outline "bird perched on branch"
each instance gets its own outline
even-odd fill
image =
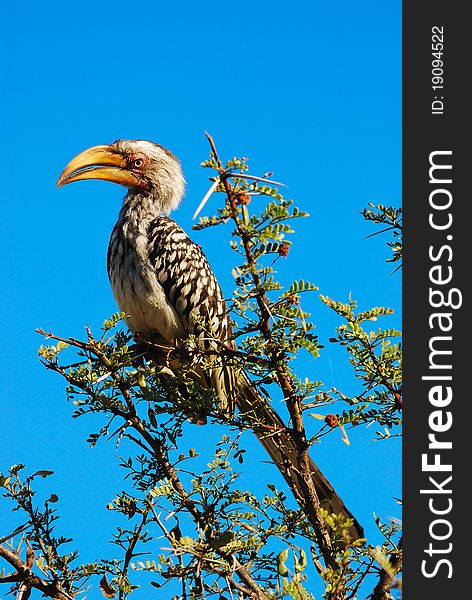
[[[222,345],[233,347],[231,326],[223,294],[217,280],[202,251],[167,214],[177,208],[184,194],[185,181],[179,161],[169,150],[152,142],[141,140],[119,140],[111,144],[96,146],[83,151],[70,161],[58,179],[57,186],[88,179],[101,179],[120,184],[128,189],[110,239],[108,254],[108,273],[115,298],[120,310],[126,314],[126,322],[131,331],[147,340],[156,340],[172,346],[194,334],[208,355],[207,382],[215,391],[219,407],[231,414],[234,403],[243,414],[254,415],[248,418],[264,447],[285,478],[297,499],[303,504],[303,481],[299,470],[297,449],[283,421],[242,371],[226,360]],[[311,475],[321,506],[330,512],[354,519],[350,534],[355,539],[363,537],[363,530],[317,466],[311,461],[310,465]],[[275,433],[267,436],[268,428]]]

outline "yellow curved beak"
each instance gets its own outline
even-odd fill
[[[112,146],[106,145],[98,145],[90,148],[80,153],[70,161],[59,177],[56,184],[58,188],[69,183],[81,180],[92,179],[100,179],[123,185],[129,187],[139,186],[141,182],[135,173],[127,169],[127,165],[125,159]]]

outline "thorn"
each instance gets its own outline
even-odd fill
[[[216,189],[220,182],[220,177],[217,177],[207,192],[197,208],[191,220],[195,220],[198,215],[201,211],[209,199]]]

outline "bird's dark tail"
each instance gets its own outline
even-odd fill
[[[286,426],[278,414],[260,393],[245,375],[241,375],[238,382],[238,391],[235,400],[241,416],[251,427],[274,463],[282,474],[298,500],[303,499],[305,486],[298,466],[299,458],[294,442],[287,432]],[[331,514],[334,513],[353,520],[353,524],[349,529],[350,536],[354,540],[365,537],[363,529],[315,463],[310,458],[310,465],[311,475],[321,506]]]

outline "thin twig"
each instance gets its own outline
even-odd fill
[[[268,183],[279,186],[286,187],[287,187],[287,185],[280,182],[275,181],[262,177],[251,175],[244,173],[227,172],[226,176],[228,177],[235,178],[244,178],[263,182]]]
[[[0,538],[0,544],[5,542],[22,532],[28,528],[30,524],[28,523],[18,527],[11,533],[4,537]]]
[[[141,522],[138,527],[134,530],[133,535],[125,552],[125,554],[122,571],[121,572],[121,580],[127,577],[129,565],[131,561],[134,556],[134,550],[138,542],[141,538],[141,534],[145,526],[148,522],[147,518],[149,510],[149,504],[148,509],[142,513],[142,518]],[[120,588],[120,598],[124,597],[123,596],[123,592]]]
[[[172,546],[176,538],[172,536],[160,519],[160,515],[158,515],[152,502],[148,500],[148,505],[154,516],[154,519],[163,532],[166,538],[168,539]],[[182,584],[182,600],[186,600],[187,596],[187,591],[186,578],[183,574],[181,578]],[[179,562],[182,569],[182,574],[184,571],[184,564],[183,559],[181,554],[177,554]]]

